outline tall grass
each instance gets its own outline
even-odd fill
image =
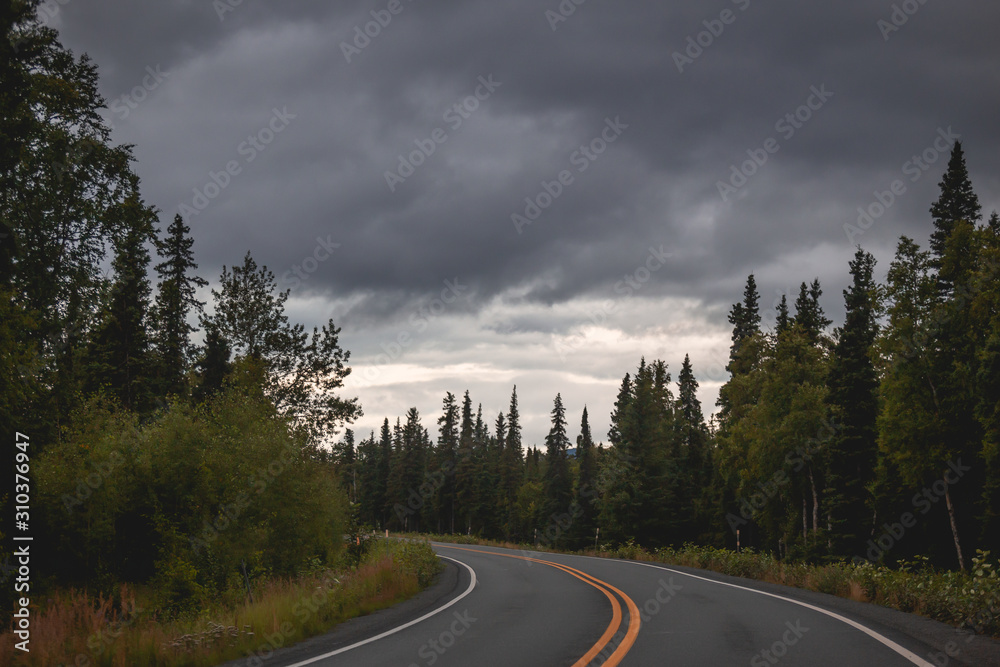
[[[426,542],[379,541],[355,569],[314,571],[291,579],[275,579],[261,583],[252,590],[254,601],[236,605],[219,604],[184,617],[163,621],[155,611],[144,609],[142,600],[154,596],[123,585],[115,599],[93,598],[80,591],[65,591],[52,596],[38,609],[32,609],[30,654],[15,649],[16,638],[10,631],[0,636],[0,664],[17,664],[33,666],[120,667],[135,665],[166,666],[183,665],[202,666],[246,656],[249,664],[256,664],[276,649],[326,631],[342,621],[385,608],[416,594],[428,585],[441,565]]]

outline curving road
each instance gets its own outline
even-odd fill
[[[362,665],[399,665],[403,667],[570,665],[748,665],[755,667],[775,665],[913,667],[1000,664],[1000,642],[963,635],[939,623],[906,614],[819,594],[693,570],[642,563],[437,543],[434,548],[449,565],[441,582],[419,599],[387,611],[343,624],[327,635],[267,655],[264,660],[247,659],[229,664],[286,667]]]

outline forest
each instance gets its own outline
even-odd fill
[[[3,4],[0,134],[0,416],[9,460],[16,460],[15,432],[30,441],[34,587],[94,586],[106,591],[125,581],[151,586],[164,610],[182,612],[250,578],[291,574],[342,554],[345,534],[369,530],[464,534],[568,549],[633,543],[654,548],[687,543],[764,551],[789,561],[894,563],[925,555],[940,568],[966,569],[979,549],[1000,553],[1000,216],[984,216],[957,142],[927,217],[927,243],[901,237],[884,282],[876,280],[876,258],[859,246],[849,266],[845,321],[836,328],[820,306],[821,284],[807,275],[793,304],[781,299],[771,328],[765,329],[754,275],[728,313],[733,335],[725,383],[710,421],[697,397],[697,371],[686,356],[674,378],[666,361],[642,359],[623,377],[614,406],[589,406],[612,414],[608,434],[591,433],[588,408],[570,416],[559,394],[553,398],[550,429],[543,443],[523,443],[516,386],[505,413],[487,416],[469,394],[446,392],[429,428],[415,408],[360,439],[347,427],[362,414],[359,401],[341,395],[351,364],[333,321],[310,331],[289,319],[273,273],[247,253],[221,272],[206,305],[197,296],[210,283],[198,275],[191,230],[180,215],[166,223],[143,199],[131,147],[114,145],[101,110],[97,68],[86,56],[73,56],[35,16],[37,2]],[[10,563],[13,515],[10,489],[3,489],[3,562]],[[9,614],[12,588],[4,587],[2,607]]]

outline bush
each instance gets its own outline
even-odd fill
[[[54,573],[55,584],[86,585],[108,592],[119,582],[150,582],[163,592],[163,611],[177,613],[194,607],[199,599],[241,586],[244,561],[251,577],[294,575],[312,562],[333,564],[342,551],[347,501],[330,465],[313,460],[305,437],[284,420],[265,399],[233,388],[198,409],[174,402],[149,424],[141,425],[131,416],[96,398],[74,417],[65,438],[42,453],[35,466],[38,489],[37,510],[52,548],[45,550],[50,559],[41,570]]]

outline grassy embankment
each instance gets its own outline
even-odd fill
[[[892,569],[867,563],[856,564],[844,563],[821,565],[782,562],[769,555],[747,550],[741,552],[689,545],[679,548],[666,548],[649,551],[632,543],[616,548],[603,546],[578,552],[562,551],[590,556],[636,560],[699,568],[724,574],[791,586],[875,604],[931,618],[965,630],[1000,638],[1000,577],[997,566],[988,553],[978,552],[970,572],[937,571],[921,560]],[[418,536],[444,542],[501,547],[524,550],[560,552],[546,547],[450,535]]]
[[[115,598],[93,598],[80,591],[65,591],[52,595],[31,618],[30,654],[14,649],[15,638],[8,632],[0,636],[0,664],[80,667],[146,665],[154,666],[211,665],[230,659],[246,657],[248,664],[259,664],[275,649],[327,631],[336,624],[395,604],[423,590],[442,566],[427,543],[376,540],[357,567],[319,570],[290,579],[273,579],[253,587],[253,601],[234,606],[220,603],[190,615],[168,619],[160,619],[155,611],[143,609],[145,599],[155,599],[154,593],[123,586]]]

